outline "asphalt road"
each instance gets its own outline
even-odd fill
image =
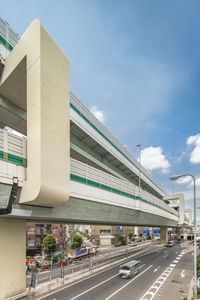
[[[155,299],[170,300],[183,299],[184,294],[188,292],[188,285],[192,277],[193,263],[192,265],[193,257],[190,252],[184,254],[183,251],[187,251],[181,247],[181,244],[175,244],[172,248],[154,249],[148,250],[146,253],[133,258],[140,260],[142,268],[140,272],[130,279],[125,279],[119,278],[118,274],[119,266],[112,267],[102,272],[63,288],[56,292],[53,292],[49,295],[44,297],[40,297],[40,299],[51,300],[107,300],[111,299],[116,300],[120,299],[129,300],[146,300]]]
[[[97,258],[102,256],[105,258],[106,256],[113,255],[118,252],[123,251],[120,253],[125,253],[125,249],[129,249],[129,253],[131,251],[137,252],[141,251],[141,248],[150,247],[154,247],[153,243],[147,242],[138,245],[139,249],[137,251],[137,247],[130,247],[130,245],[124,247],[120,247],[116,248],[106,249],[103,251],[101,251],[100,255],[97,256]],[[36,273],[37,279],[37,284],[39,284],[47,282],[51,280],[56,279],[61,277],[61,269],[59,268],[57,269],[49,270]],[[89,265],[89,259],[83,259],[82,261],[78,261],[73,264],[71,264],[68,266],[64,267],[64,274],[66,275],[71,273],[80,271],[86,269],[88,269]],[[30,287],[31,279],[31,275],[27,275],[29,276],[26,276],[26,287]]]

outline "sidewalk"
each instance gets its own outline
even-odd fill
[[[189,299],[187,300],[191,300],[193,295],[193,288],[194,282],[194,278],[191,279],[193,280],[191,280],[189,289],[187,298]]]

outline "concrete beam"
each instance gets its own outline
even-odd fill
[[[139,226],[147,226],[152,227],[156,226],[177,227],[177,222],[166,218],[159,215],[154,215],[150,213],[143,211],[120,207],[76,198],[70,198],[68,202],[65,205],[51,208],[32,206],[27,205],[13,204],[13,209],[10,215],[7,215],[7,218],[15,218],[24,219],[28,221],[33,221],[37,222],[40,221],[48,223],[72,223],[97,224],[116,225]]]

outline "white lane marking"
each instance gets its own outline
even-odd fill
[[[176,265],[177,264],[170,264],[170,267],[174,268]]]
[[[78,295],[77,295],[69,300],[73,300],[76,299],[92,290],[108,281],[119,275],[118,273],[116,274],[113,276],[112,276],[109,278],[103,281],[98,284],[87,290],[86,290]]]
[[[150,266],[142,272],[136,276],[131,280],[123,286],[108,297],[104,300],[107,300],[111,298],[123,289],[128,285],[138,278],[139,277],[144,273],[150,269],[153,265]]]
[[[178,263],[178,260],[174,260],[173,263]]]
[[[118,265],[116,265],[104,270],[89,276],[85,278],[70,284],[69,285],[62,288],[56,291],[54,291],[48,294],[48,296],[50,296],[65,289],[69,289],[68,288],[82,282],[94,277],[106,272],[109,270],[113,269],[117,266],[120,266],[121,264],[121,263]],[[42,297],[39,299],[41,300],[47,297],[47,295],[46,295]]]
[[[143,297],[139,299],[142,300],[149,300],[153,299],[153,298],[156,294],[165,281],[171,273],[172,272],[174,268],[172,268],[168,267],[154,283],[149,289],[143,296]],[[152,289],[155,289],[155,291],[152,291]]]
[[[181,258],[180,257],[176,257],[176,260],[180,260]]]
[[[182,279],[185,275],[184,273],[185,271],[184,269],[181,273],[181,274]]]
[[[161,267],[160,266],[154,270],[154,272],[159,271],[157,270]]]
[[[73,283],[69,284],[69,285],[64,287],[60,289],[59,288],[59,292],[65,289],[69,289],[68,288],[75,285],[79,283],[87,280],[91,278],[99,275],[103,273],[108,271],[109,270],[113,269],[117,266],[120,266],[121,264],[121,263],[118,265],[116,265],[104,270],[100,272],[98,272],[85,278]],[[48,294],[48,296],[50,296],[58,292],[58,290],[56,291],[54,291]],[[47,297],[47,295],[42,297],[39,299],[41,300]],[[136,258],[140,257],[138,256],[134,257]],[[153,250],[152,252],[154,252]]]

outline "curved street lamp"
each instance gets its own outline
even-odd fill
[[[180,178],[182,177],[191,176],[194,182],[194,299],[196,300],[197,298],[197,264],[196,241],[196,181],[195,177],[191,174],[183,174],[181,175],[175,175],[170,177],[170,180],[175,181]]]

